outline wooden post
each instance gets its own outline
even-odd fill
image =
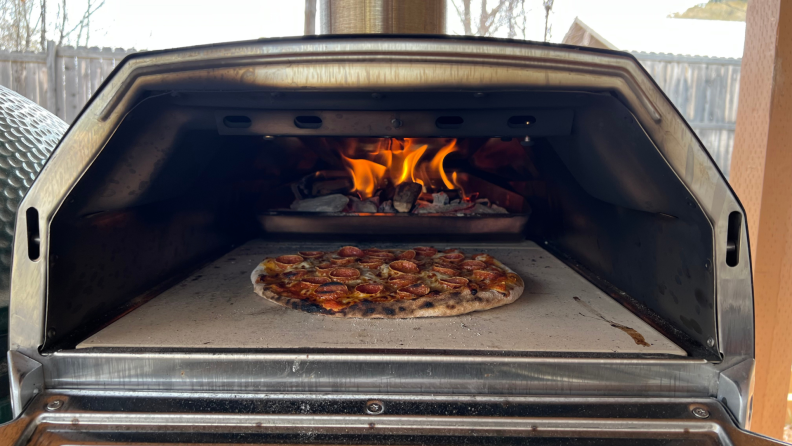
[[[316,35],[316,15],[317,7],[316,0],[305,0],[305,8],[304,35]]]
[[[792,127],[789,123],[792,118],[792,2],[785,0],[752,0],[748,7],[745,47],[742,65],[738,114],[730,176],[731,182],[746,209],[751,247],[755,297],[756,367],[752,430],[776,438],[782,437],[792,362]]]
[[[46,109],[52,113],[57,115],[57,86],[58,86],[56,69],[56,49],[57,47],[54,41],[47,41],[46,54],[47,89],[46,98]]]

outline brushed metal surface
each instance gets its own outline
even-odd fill
[[[240,442],[262,444],[463,444],[520,444],[524,443],[598,445],[605,443],[622,444],[707,445],[723,444],[760,446],[783,443],[743,431],[736,426],[722,406],[712,399],[704,398],[674,400],[614,398],[528,398],[428,397],[357,394],[348,395],[238,394],[234,396],[206,394],[175,394],[155,395],[134,393],[64,391],[42,394],[19,419],[0,427],[0,435],[10,443],[35,445],[140,444],[155,440],[157,444],[227,444]],[[375,416],[363,414],[366,398],[382,399],[386,408],[385,414]],[[53,412],[45,410],[56,400],[61,407]],[[693,413],[708,413],[707,419],[697,418]]]
[[[269,234],[345,234],[349,235],[380,234],[402,235],[406,234],[425,235],[437,235],[441,236],[466,234],[472,237],[483,234],[521,236],[529,219],[529,215],[517,214],[508,214],[484,217],[479,215],[420,217],[408,215],[363,215],[323,213],[304,213],[272,212],[258,215],[258,219],[263,229]]]
[[[321,0],[320,16],[321,34],[444,34],[446,25],[446,0]]]
[[[79,344],[78,348],[102,347],[133,348],[208,349],[240,348],[251,349],[325,349],[394,351],[415,350],[459,352],[517,353],[522,352],[569,352],[586,354],[687,355],[684,351],[533,242],[493,244],[489,243],[434,245],[439,249],[458,247],[468,252],[485,252],[495,257],[522,277],[527,285],[522,297],[512,304],[494,309],[455,317],[378,320],[335,318],[295,311],[270,302],[253,293],[249,275],[261,259],[308,250],[333,250],[344,244],[310,243],[293,244],[253,240],[225,255]],[[378,248],[397,248],[405,245],[377,243]]]
[[[695,197],[695,204],[705,211],[715,230],[715,253],[712,262],[717,287],[718,345],[727,362],[753,357],[753,313],[749,250],[741,250],[740,266],[731,269],[725,264],[727,215],[742,209],[732,190],[689,126],[637,62],[629,56],[546,45],[459,39],[381,38],[362,39],[340,38],[329,39],[260,41],[136,55],[127,59],[93,100],[31,188],[23,205],[39,208],[42,226],[46,228],[69,190],[76,183],[142,92],[151,89],[207,89],[249,90],[256,88],[281,89],[330,88],[342,91],[455,88],[459,89],[538,88],[562,90],[611,91],[627,106],[671,168]],[[26,250],[17,245],[14,249],[11,314],[11,347],[35,356],[43,338],[43,312],[46,300],[46,263],[26,261]],[[77,379],[98,386],[120,370],[88,355]],[[675,382],[676,371],[672,363],[646,363],[636,377],[663,386]],[[694,364],[682,380],[717,394],[717,382],[705,369],[716,375],[721,366]],[[174,363],[115,363],[125,371],[147,373],[154,367],[173,367]],[[599,375],[605,388],[619,387],[621,375],[606,373]],[[552,368],[551,374],[566,373],[570,380],[584,363],[567,368]],[[42,257],[48,257],[49,234],[42,233]],[[649,384],[630,390],[642,393],[653,387]],[[60,373],[54,363],[45,363],[56,375]],[[144,383],[128,374],[124,372],[128,381]],[[17,225],[17,237],[24,237],[24,231]],[[667,378],[666,383],[657,383],[653,377]],[[738,402],[727,402],[736,413]],[[204,361],[204,367],[218,364]]]
[[[45,162],[67,128],[66,123],[35,103],[13,91],[0,86],[0,185],[2,192],[0,199],[0,272],[0,306],[8,306],[15,218],[22,199],[35,179]]]

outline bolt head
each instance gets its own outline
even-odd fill
[[[46,410],[49,411],[54,411],[60,409],[63,405],[63,401],[59,400],[53,400],[46,405]]]
[[[365,408],[367,413],[371,415],[378,415],[383,413],[385,409],[384,403],[378,400],[369,400],[366,404]]]
[[[696,407],[691,411],[695,417],[703,419],[709,418],[710,414],[706,409],[700,407]]]

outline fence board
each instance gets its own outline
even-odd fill
[[[55,42],[48,42],[47,51],[39,53],[25,53],[0,51],[0,84],[16,91],[52,112],[69,123],[77,116],[82,108],[120,60],[133,51],[93,48],[74,48],[68,47],[56,48]]]
[[[665,54],[643,53],[634,54],[688,121],[720,168],[728,178],[737,115],[741,59],[714,58]]]

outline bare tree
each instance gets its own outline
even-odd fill
[[[549,23],[549,18],[554,4],[554,0],[543,0],[543,4],[545,11],[545,17],[544,40],[546,42],[550,40],[551,34],[551,26]]]
[[[69,29],[69,23],[67,11],[67,0],[61,0],[59,7],[60,23],[56,27],[59,34],[58,45],[60,46],[66,43],[71,43],[71,37],[75,31],[77,31],[76,40],[72,43],[76,46],[80,46],[83,35],[86,37],[82,45],[88,46],[90,37],[90,21],[92,16],[105,4],[105,0],[103,0],[97,4],[93,4],[93,0],[87,0],[87,5],[85,10],[79,21],[75,25]]]
[[[39,49],[39,42],[32,37],[38,32],[40,17],[36,17],[35,4],[35,0],[0,0],[0,47],[7,50],[16,51],[34,51]]]
[[[508,38],[515,38],[520,32],[525,39],[525,21],[526,13],[524,0],[497,0],[491,8],[489,0],[481,0],[476,29],[473,28],[472,0],[451,0],[463,25],[465,35],[492,36],[505,26],[508,30]]]

